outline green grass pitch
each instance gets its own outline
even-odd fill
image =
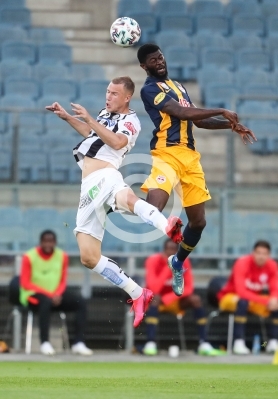
[[[278,397],[278,366],[266,365],[224,365],[202,364],[170,363],[70,363],[1,362],[0,356],[0,392],[3,399],[93,399],[212,399],[273,399]]]

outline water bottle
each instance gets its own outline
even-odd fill
[[[260,335],[256,334],[255,336],[254,334],[253,341],[252,350],[252,354],[256,355],[260,353]]]

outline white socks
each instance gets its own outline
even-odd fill
[[[166,229],[168,222],[166,218],[164,216],[157,208],[143,200],[140,199],[135,203],[134,208],[134,214],[138,215],[143,221],[150,225],[152,225],[163,232],[165,235],[166,233]]]
[[[110,281],[113,285],[117,286],[127,292],[133,300],[137,299],[142,295],[143,289],[129,277],[124,273],[122,269],[120,269],[116,262],[102,255],[98,263],[92,271],[96,272],[100,275],[106,280]]]

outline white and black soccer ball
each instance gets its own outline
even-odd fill
[[[132,46],[138,42],[141,36],[141,30],[139,24],[133,19],[129,17],[121,17],[114,21],[110,29],[110,34],[112,42],[115,44],[122,47],[128,47]]]

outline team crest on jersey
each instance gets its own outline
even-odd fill
[[[166,182],[166,177],[162,175],[158,175],[156,178],[156,181],[159,183],[157,184],[162,184]]]
[[[166,94],[167,93],[172,89],[164,82],[160,82],[156,83],[161,87],[161,89],[165,90]]]
[[[132,134],[133,135],[137,132],[135,127],[134,126],[131,122],[125,122],[124,125]]]
[[[164,92],[160,92],[162,93],[157,94],[155,98],[154,99],[154,105],[157,105],[163,101],[166,95]]]
[[[175,82],[180,91],[184,93],[186,92],[184,88],[181,84],[176,81]]]
[[[180,101],[179,102],[181,106],[186,107],[190,107],[190,104],[186,99],[182,98],[178,100]]]

